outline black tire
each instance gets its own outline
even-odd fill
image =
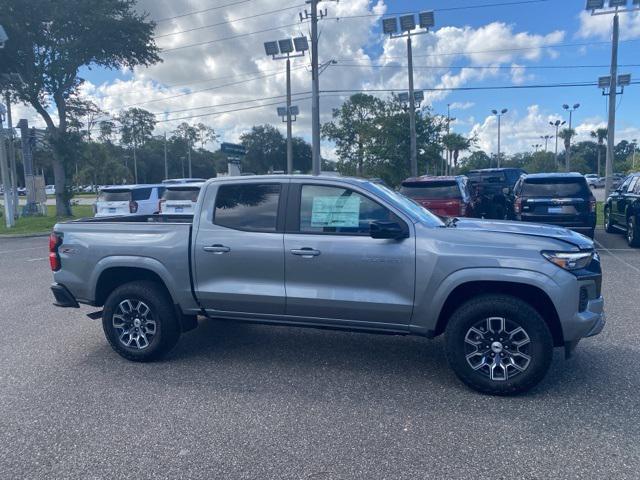
[[[640,247],[640,231],[638,227],[638,219],[636,215],[631,215],[627,220],[627,234],[626,236],[628,244],[631,247],[636,248]]]
[[[449,364],[460,379],[468,386],[482,393],[494,395],[514,395],[525,392],[537,385],[545,376],[551,364],[553,353],[553,340],[547,324],[537,311],[527,303],[509,295],[494,294],[478,296],[468,301],[456,310],[449,320],[446,330],[446,353]],[[487,327],[479,346],[472,346],[467,340],[467,335],[473,336],[469,341],[479,339],[472,330],[478,324],[486,324],[488,318],[494,318],[492,329],[496,330],[500,322],[497,318],[502,318],[505,332],[500,338],[504,343],[498,342],[500,335],[492,333]],[[488,359],[496,365],[499,359],[504,379],[494,379],[489,377],[496,368],[484,362]],[[510,362],[519,363],[521,371],[510,364]],[[474,369],[470,362],[474,362],[483,367]],[[529,358],[525,367],[522,354]],[[519,329],[523,330],[525,334],[517,333]],[[517,342],[526,344],[516,347]],[[505,355],[504,359],[495,357]],[[469,353],[474,347],[476,351]],[[480,350],[488,352],[484,355]],[[469,361],[467,355],[472,355]]]
[[[607,233],[616,233],[617,231],[614,226],[613,220],[612,220],[609,207],[605,207],[604,212],[604,217],[605,229]]]
[[[176,345],[181,333],[179,322],[175,311],[167,292],[156,283],[147,281],[137,281],[122,285],[114,290],[105,301],[102,322],[105,335],[113,350],[127,360],[141,362],[147,362],[159,359]],[[147,311],[144,307],[148,307],[149,313],[142,316],[141,312]],[[125,306],[128,299],[132,308]],[[137,333],[126,333],[135,329]],[[134,313],[127,316],[128,310]],[[141,318],[123,318],[124,316]],[[124,325],[118,329],[116,325]],[[151,327],[153,321],[153,333]],[[128,342],[129,346],[124,344]],[[137,320],[136,324],[132,323]]]

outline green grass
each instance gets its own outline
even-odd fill
[[[604,226],[604,202],[597,202],[597,226],[602,227]]]
[[[19,218],[13,228],[7,230],[4,216],[0,219],[0,235],[7,234],[33,234],[50,232],[55,224],[60,221],[71,220],[75,218],[93,217],[93,205],[79,205],[72,207],[73,217],[55,217],[55,206],[47,206],[47,216],[27,217]]]

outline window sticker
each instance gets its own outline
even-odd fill
[[[361,198],[357,195],[349,196],[332,196],[314,197],[313,201],[312,210],[311,226],[321,228],[327,227],[336,228],[359,228],[360,206]]]

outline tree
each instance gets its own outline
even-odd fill
[[[576,131],[573,129],[565,128],[559,132],[558,136],[564,141],[565,153],[565,170],[570,168],[569,162],[569,158],[571,146],[571,139],[576,135]]]
[[[591,132],[590,135],[591,137],[596,139],[598,144],[597,161],[597,173],[600,177],[601,167],[601,160],[602,148],[606,139],[608,138],[608,128],[600,128]]]
[[[116,129],[116,122],[109,120],[104,120],[99,122],[98,126],[99,132],[98,138],[101,142],[106,143],[111,143]]]
[[[442,136],[442,142],[447,150],[453,152],[454,167],[454,171],[457,171],[458,165],[458,160],[460,153],[469,150],[474,143],[475,143],[474,139],[469,139],[457,133],[450,133]]]
[[[154,114],[144,109],[134,107],[124,111],[119,115],[118,120],[121,126],[121,143],[133,149],[134,167],[134,179],[137,184],[138,181],[137,158],[137,149],[152,137],[153,130],[155,129],[156,121]]]
[[[134,0],[32,0],[26,1],[0,0],[0,23],[4,26],[9,38],[4,49],[0,50],[1,73],[15,72],[21,75],[22,83],[9,83],[8,87],[17,99],[32,106],[45,121],[53,151],[53,164],[56,192],[56,213],[60,216],[70,215],[70,193],[66,186],[67,167],[73,162],[74,152],[68,145],[73,142],[67,137],[69,124],[69,101],[79,97],[79,88],[84,81],[79,74],[83,67],[99,66],[111,69],[123,69],[150,65],[160,61],[153,37],[155,24],[147,20],[147,15],[136,12]],[[57,114],[57,124],[53,111]]]
[[[364,176],[365,155],[371,150],[371,143],[375,141],[375,136],[378,132],[377,123],[381,113],[384,109],[384,102],[373,96],[359,93],[351,96],[341,107],[333,110],[334,121],[324,125],[322,129],[323,137],[335,142],[337,153],[343,163],[348,163],[354,170],[355,176]]]
[[[207,143],[216,141],[220,137],[215,133],[214,129],[202,123],[199,123],[195,126],[196,130],[196,137],[201,146],[201,149],[204,149],[204,147]]]
[[[248,150],[243,160],[243,167],[245,171],[259,174],[263,174],[273,170],[286,170],[286,141],[282,134],[278,129],[271,125],[261,125],[252,127],[251,131],[241,135],[240,140],[243,146]],[[298,167],[294,156],[294,170]]]
[[[490,168],[491,164],[491,158],[484,151],[480,150],[475,152],[474,152],[468,157],[462,160],[462,164],[460,173],[467,173],[471,170],[482,169]]]

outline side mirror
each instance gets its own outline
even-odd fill
[[[370,237],[376,239],[393,239],[397,240],[407,238],[408,234],[402,226],[396,222],[380,221],[375,221],[370,223]]]

